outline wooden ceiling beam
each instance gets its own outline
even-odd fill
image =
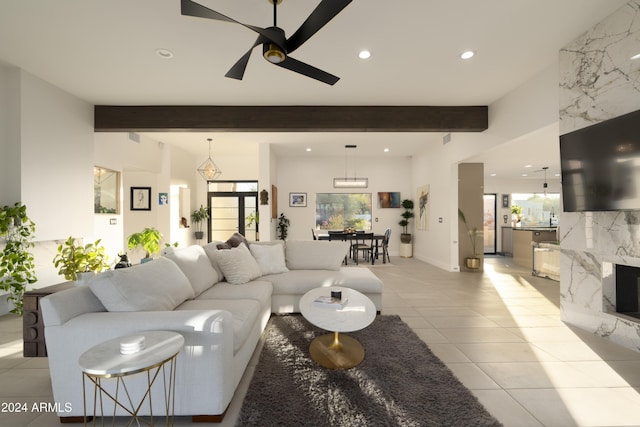
[[[482,106],[116,106],[96,105],[95,110],[94,124],[96,132],[109,132],[216,131],[259,132],[482,132],[488,128],[488,106]]]

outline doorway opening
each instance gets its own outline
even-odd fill
[[[497,209],[497,194],[493,193],[489,193],[483,195],[483,238],[484,254],[495,255],[497,251],[497,225],[496,221]]]
[[[208,204],[211,214],[208,223],[208,241],[225,241],[235,232],[242,234],[249,240],[259,240],[258,192],[258,181],[209,181],[208,186]]]

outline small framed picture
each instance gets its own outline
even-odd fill
[[[307,193],[290,193],[289,196],[289,206],[292,207],[306,207],[307,205]]]
[[[504,208],[508,208],[509,206],[509,195],[507,194],[503,194],[502,197],[502,207]]]
[[[130,209],[133,211],[151,211],[151,187],[131,187],[130,192],[131,199],[130,204]]]

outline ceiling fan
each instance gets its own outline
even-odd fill
[[[239,24],[258,33],[258,37],[253,45],[231,68],[225,75],[227,77],[242,80],[252,50],[259,45],[263,45],[263,55],[266,60],[274,64],[333,86],[340,78],[288,56],[310,38],[347,6],[353,0],[322,0],[320,3],[292,36],[286,39],[284,29],[277,27],[277,6],[283,0],[268,0],[273,6],[273,12],[274,22],[272,27],[264,28],[242,23],[190,0],[181,0],[181,11],[182,15],[205,18],[235,23]]]

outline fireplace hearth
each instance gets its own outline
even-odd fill
[[[628,316],[640,319],[640,268],[632,266],[616,264],[616,271],[615,279],[616,287],[616,312]]]

